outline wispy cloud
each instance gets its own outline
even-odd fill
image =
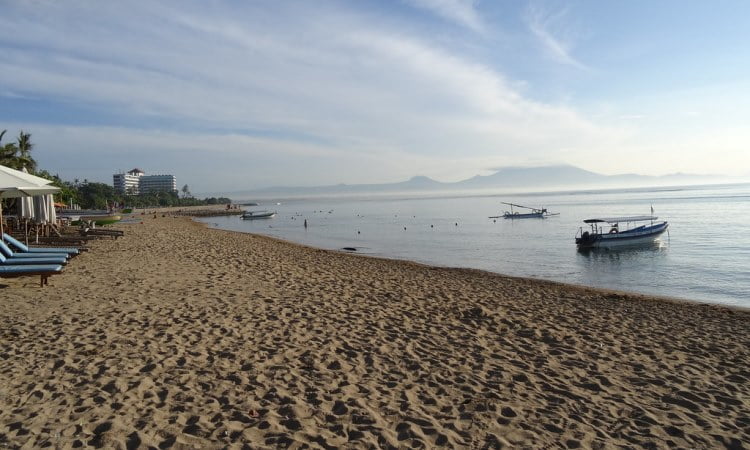
[[[25,124],[37,139],[40,158],[60,164],[89,147],[98,149],[88,155],[92,170],[127,168],[127,157],[142,156],[141,166],[174,166],[174,171],[190,175],[221,174],[204,181],[224,190],[237,183],[261,185],[396,181],[419,172],[447,180],[475,174],[482,167],[536,161],[558,148],[605,149],[627,136],[624,130],[598,125],[570,108],[529,99],[501,70],[438,45],[428,37],[394,29],[386,18],[341,9],[341,5],[263,2],[233,4],[225,9],[203,7],[203,2],[117,3],[71,2],[59,7],[50,2],[42,12],[23,2],[14,3],[15,16],[0,31],[3,54],[0,64],[0,85],[17,95],[42,97],[58,105],[83,105],[90,109],[127,116],[133,124],[92,127],[81,118],[82,125],[65,127]],[[431,6],[471,27],[481,24],[470,2],[430,2]],[[248,178],[227,173],[244,167],[263,168],[264,177]],[[95,145],[85,139],[86,133],[98,137]],[[166,131],[154,132],[156,122]],[[64,157],[55,153],[64,145]]]
[[[476,8],[476,0],[407,0],[410,4],[429,11],[445,19],[478,32],[484,32],[485,27]]]
[[[567,10],[563,9],[556,12],[552,12],[532,3],[526,10],[524,15],[528,28],[539,41],[549,57],[559,63],[581,69],[586,69],[587,67],[572,55],[572,46],[571,29],[568,23],[568,15]]]

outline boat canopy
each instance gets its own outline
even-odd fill
[[[649,221],[653,221],[659,218],[655,216],[626,216],[624,217],[598,218],[586,219],[583,223],[602,223],[604,222],[609,223],[632,222]]]

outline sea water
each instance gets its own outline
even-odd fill
[[[535,278],[705,302],[750,307],[750,184],[732,185],[488,195],[394,196],[387,197],[278,199],[248,209],[273,209],[279,213],[273,219],[245,220],[235,216],[205,218],[201,221],[218,228],[266,235],[319,248],[339,250],[349,246],[362,254],[415,261],[437,266],[473,268],[515,276]],[[577,251],[574,238],[586,218],[651,214],[652,206],[657,217],[670,223],[669,230],[656,245],[610,250]],[[491,219],[509,208],[503,201],[544,208],[559,214],[545,219]]]

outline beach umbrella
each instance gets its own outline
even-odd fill
[[[28,223],[29,219],[33,220],[34,216],[34,202],[33,197],[22,197],[18,199],[18,212],[19,220],[23,222],[24,226],[24,234],[27,245],[28,243]]]
[[[22,197],[18,199],[18,215],[19,219],[33,219],[34,215],[34,202],[33,197]]]
[[[22,197],[17,200],[19,220],[23,221],[24,225],[24,234],[27,245],[28,243],[28,219],[34,219],[34,197]],[[27,173],[28,172],[25,166],[22,168],[22,172]]]
[[[33,197],[25,196],[17,199],[17,209],[19,220],[23,222],[24,226],[24,236],[27,245],[28,243],[28,223],[29,219],[33,220],[34,216],[34,202]],[[22,168],[22,172],[28,174],[26,167],[25,166]]]
[[[39,224],[43,224],[49,222],[49,215],[47,206],[44,195],[35,196],[33,201],[34,207],[34,219],[35,223]]]
[[[20,198],[38,195],[59,193],[60,189],[50,185],[51,181],[43,178],[39,177],[0,165],[0,199],[5,198]],[[0,234],[4,232],[3,226],[2,209],[2,205],[0,202]]]
[[[57,220],[56,212],[55,207],[54,197],[52,194],[48,194],[44,196],[45,198],[45,202],[47,205],[49,220],[50,223],[55,224]]]
[[[38,224],[45,224],[49,223],[54,224],[56,220],[56,213],[54,207],[54,203],[52,194],[35,196],[33,201],[34,211],[34,221]],[[39,226],[36,229],[36,239],[38,243],[39,231]]]
[[[0,185],[0,199],[5,198],[19,198],[37,195],[58,193],[60,189],[53,186],[12,186]],[[0,202],[0,234],[4,233],[2,206]]]
[[[33,175],[26,172],[14,169],[1,165],[0,166],[0,187],[7,186],[45,186],[51,184],[53,181]]]

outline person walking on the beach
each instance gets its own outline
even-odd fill
[[[306,230],[308,226],[307,221],[308,220],[304,219],[304,227]]]

